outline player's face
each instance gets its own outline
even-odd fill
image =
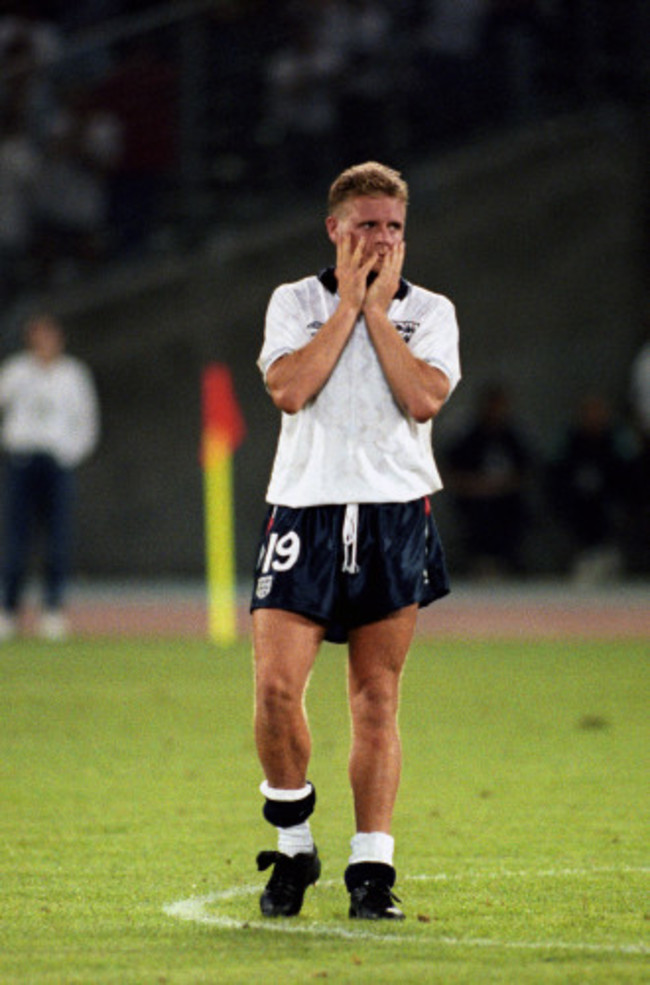
[[[336,243],[342,237],[352,235],[353,248],[360,240],[363,244],[363,262],[375,254],[377,260],[372,270],[379,270],[388,251],[404,239],[406,212],[405,203],[393,197],[383,195],[379,196],[358,196],[350,199],[343,203],[339,212],[330,218],[328,229],[332,242]]]

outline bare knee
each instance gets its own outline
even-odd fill
[[[287,681],[280,676],[265,675],[258,677],[256,687],[256,709],[268,720],[289,720],[294,713],[300,709],[302,702],[302,694],[298,691]]]
[[[356,731],[363,730],[367,732],[382,732],[393,727],[396,721],[397,714],[398,700],[396,689],[388,686],[378,681],[369,681],[355,689],[350,695],[350,705],[353,724]]]

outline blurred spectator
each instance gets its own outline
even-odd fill
[[[0,16],[0,53],[4,52],[5,46],[12,43],[17,36],[28,36],[33,46],[35,62],[42,67],[54,64],[61,56],[63,45],[62,33],[55,19],[44,13],[47,6],[35,0],[16,0],[16,2],[3,4],[3,12]]]
[[[109,220],[108,182],[121,150],[121,135],[118,121],[107,113],[93,108],[84,89],[73,89],[62,101],[62,106],[52,119],[44,143],[43,161],[36,199],[36,217],[38,226],[39,256],[45,281],[63,279],[76,275],[86,264],[93,264],[107,255]]]
[[[527,492],[533,457],[529,442],[514,421],[510,394],[502,384],[489,384],[480,396],[475,418],[465,430],[446,450],[445,485],[456,507],[464,534],[464,544],[472,575],[502,575],[517,574],[524,571],[523,542],[529,519]]]
[[[341,71],[344,64],[344,55],[340,47],[320,42],[318,20],[304,14],[294,20],[288,44],[271,55],[267,64],[267,97],[266,112],[261,125],[260,142],[270,150],[272,167],[275,173],[289,175],[297,187],[309,187],[322,176],[330,173],[333,165],[333,145],[338,126],[337,104]]]
[[[0,139],[0,302],[4,311],[19,292],[30,284],[30,261],[33,251],[34,217],[34,202],[40,176],[41,158],[35,145],[27,133],[23,123],[22,114],[12,109],[7,109],[1,124]]]
[[[377,0],[349,0],[347,7],[347,22],[344,35],[338,38],[337,43],[344,54],[346,69],[342,72],[339,104],[340,119],[339,123],[343,163],[384,157],[392,150],[398,111],[395,78],[398,51],[393,41],[391,18],[385,6]]]
[[[604,582],[619,574],[622,566],[621,545],[621,521],[629,501],[632,473],[637,449],[631,434],[615,421],[610,405],[604,397],[596,394],[584,398],[578,406],[575,419],[560,440],[559,446],[550,463],[548,477],[551,502],[558,517],[566,527],[573,546],[572,575],[577,582],[587,584]]]
[[[635,423],[650,443],[650,333],[633,360],[630,372],[630,403]]]
[[[56,106],[56,95],[54,87],[54,74],[63,51],[63,38],[59,29],[53,22],[42,18],[37,4],[26,0],[15,5],[15,12],[10,12],[0,18],[0,106],[5,110],[21,113],[31,138],[39,140],[48,119]]]
[[[480,90],[480,51],[488,0],[429,0],[424,6],[423,18],[414,47],[418,65],[410,115],[414,132],[414,139],[427,145],[455,140],[466,135],[477,121]]]
[[[94,106],[119,123],[121,138],[121,152],[109,176],[110,220],[116,242],[115,249],[120,254],[142,253],[149,246],[155,221],[162,213],[165,195],[169,190],[178,165],[178,67],[153,42],[144,38],[135,40],[125,48],[120,60],[97,87],[94,94]]]
[[[205,102],[206,145],[209,156],[209,168],[217,182],[228,187],[245,182],[249,189],[265,185],[264,168],[260,166],[259,140],[260,121],[265,111],[263,95],[266,83],[266,67],[271,51],[279,47],[283,31],[283,12],[281,4],[268,4],[261,0],[229,0],[209,10],[207,44],[209,52],[209,78],[210,96]]]
[[[537,0],[490,0],[485,24],[484,45],[489,65],[489,87],[492,117],[498,122],[517,124],[531,122],[537,115],[540,108],[539,75],[542,46],[541,20]]]
[[[83,3],[63,3],[58,13],[58,23],[66,40],[64,58],[59,76],[68,84],[81,84],[94,85],[107,73],[113,64],[112,50],[109,44],[102,45],[97,43],[90,45],[79,43],[86,33],[97,27],[110,27],[112,21],[126,11],[126,0],[84,0]]]
[[[3,611],[0,615],[0,639],[8,639],[19,629],[18,620],[29,560],[33,527],[40,526],[45,535],[44,580],[44,609],[39,627],[42,636],[53,639],[63,638],[67,629],[63,606],[69,573],[76,469],[94,450],[98,437],[99,421],[97,397],[90,371],[77,359],[64,353],[64,329],[50,315],[40,315],[30,319],[26,327],[26,350],[9,357],[0,367],[0,409],[3,415],[2,442],[6,463]]]
[[[639,350],[632,363],[630,374],[630,389],[629,394],[632,416],[639,442],[639,452],[633,464],[630,486],[631,497],[629,517],[626,526],[626,553],[631,570],[650,573],[650,333],[646,340]]]

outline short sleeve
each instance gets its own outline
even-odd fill
[[[423,316],[418,327],[411,340],[410,348],[414,356],[439,369],[446,375],[450,383],[450,395],[461,378],[459,347],[459,332],[454,304],[443,295],[435,295]]]
[[[257,363],[258,367],[265,379],[269,368],[280,357],[303,347],[310,341],[311,337],[304,324],[304,315],[295,293],[290,285],[282,285],[273,292],[266,312],[264,342]]]

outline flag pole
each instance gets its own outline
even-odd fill
[[[204,368],[202,380],[203,415],[202,460],[204,483],[205,543],[208,607],[208,632],[210,639],[219,644],[233,643],[237,636],[237,624],[233,480],[233,453],[243,439],[245,428],[242,415],[236,400],[229,368],[221,364],[213,363]]]

